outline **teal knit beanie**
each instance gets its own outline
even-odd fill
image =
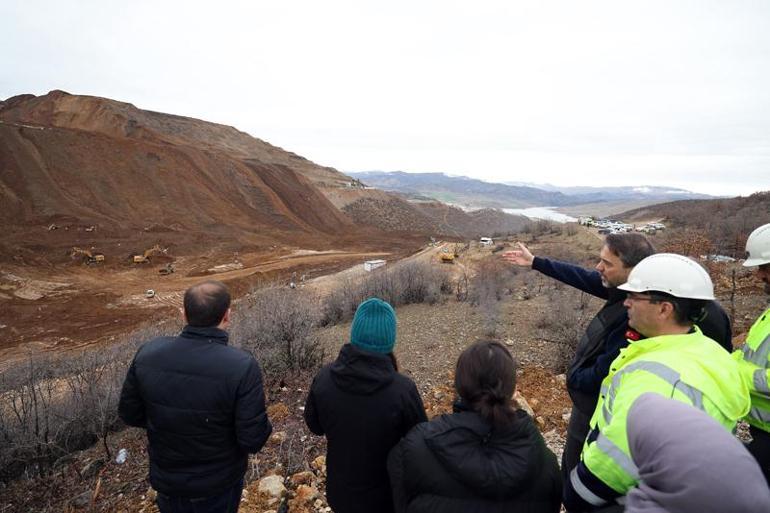
[[[380,353],[391,353],[396,341],[396,317],[394,309],[386,302],[377,298],[370,298],[360,304],[356,312],[352,323],[350,339],[351,344],[365,350]]]

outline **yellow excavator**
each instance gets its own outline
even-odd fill
[[[158,244],[144,251],[144,253],[140,255],[133,255],[133,263],[149,263],[151,256],[159,253],[163,254],[167,251],[162,248]]]
[[[455,253],[451,252],[447,249],[446,249],[442,251],[440,255],[440,259],[442,263],[446,263],[453,264],[455,259]]]
[[[85,250],[74,246],[70,254],[71,258],[76,259],[80,258],[85,264],[92,265],[105,262],[105,258],[104,254],[100,253],[95,253],[89,250]]]

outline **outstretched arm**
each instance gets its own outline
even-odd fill
[[[528,267],[532,267],[534,256],[524,244],[520,242],[516,242],[517,249],[505,252],[502,254],[502,258],[508,262],[518,266]]]

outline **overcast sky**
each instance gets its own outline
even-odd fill
[[[54,89],[127,101],[141,108],[201,118],[230,125],[322,164],[344,171],[395,170],[458,174],[494,181],[523,181],[561,185],[665,185],[714,194],[743,194],[770,189],[770,2],[765,0],[561,1],[334,1],[76,1],[1,0],[0,7],[0,99],[23,93],[43,94]]]

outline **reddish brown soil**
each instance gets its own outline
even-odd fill
[[[323,167],[229,127],[183,117],[144,111],[121,102],[54,91],[40,98],[29,95],[9,99],[0,106],[0,229],[0,362],[24,352],[74,347],[124,335],[143,322],[155,322],[173,315],[185,287],[208,277],[227,282],[237,296],[264,281],[288,279],[293,272],[315,276],[349,267],[372,257],[399,258],[417,251],[426,237],[407,234],[393,236],[373,227],[359,227],[328,200],[325,191],[347,189],[349,178],[333,169]],[[105,263],[89,266],[70,256],[74,247],[105,254]],[[153,256],[150,264],[132,264],[132,257],[157,244],[167,253]],[[157,272],[168,263],[173,263],[177,272],[165,277]],[[158,292],[153,301],[141,298],[147,288]]]

